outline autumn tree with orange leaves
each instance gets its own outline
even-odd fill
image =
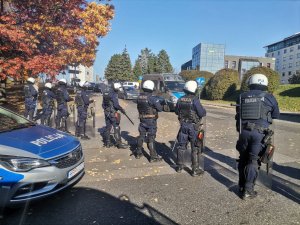
[[[100,37],[104,37],[110,31],[110,22],[114,15],[114,8],[112,5],[93,2],[89,2],[85,0],[0,0],[0,78],[10,77],[21,78],[27,75],[36,76],[40,73],[44,73],[51,76],[57,75],[66,65],[75,64],[81,64],[87,66],[91,66],[95,60],[96,52]]]

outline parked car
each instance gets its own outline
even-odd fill
[[[130,87],[126,86],[128,87],[123,87],[118,93],[118,97],[126,100],[133,100],[138,98],[139,94],[139,90],[132,87]]]
[[[107,85],[104,83],[96,83],[94,87],[94,92],[97,92],[102,94]]]
[[[123,82],[122,85],[124,87],[132,87],[137,89],[138,87],[139,89],[139,83],[137,82]]]
[[[143,83],[143,82],[147,80],[151,80],[153,81],[155,85],[155,89],[154,93],[158,96],[163,97],[161,98],[165,99],[164,106],[164,111],[169,111],[174,110],[176,106],[177,100],[185,94],[183,90],[185,83],[181,76],[176,74],[148,74],[143,76],[141,87]]]
[[[15,113],[0,106],[0,208],[26,202],[29,200],[44,198],[76,184],[84,176],[84,158],[82,148],[78,139],[68,134],[46,126],[38,125]]]

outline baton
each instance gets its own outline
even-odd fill
[[[124,113],[123,113],[132,124],[133,126],[134,124],[134,123],[129,117],[126,113],[125,111]]]

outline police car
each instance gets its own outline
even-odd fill
[[[22,203],[30,200],[37,199],[51,195],[76,184],[84,175],[84,159],[81,144],[77,139],[70,135],[49,127],[36,124],[15,113],[0,106],[0,208],[18,203]]]

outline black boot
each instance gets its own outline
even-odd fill
[[[192,147],[192,172],[191,174],[193,177],[201,175],[203,172],[204,171],[199,168],[200,164],[199,166],[199,149],[195,147]],[[191,144],[192,146],[192,143]]]
[[[243,200],[250,199],[252,199],[256,197],[257,196],[257,192],[253,190],[249,191],[248,190],[244,190],[242,197]]]
[[[137,143],[137,148],[135,152],[134,153],[136,159],[140,159],[143,155],[142,151],[143,147],[143,136],[140,135],[138,138]]]
[[[183,165],[177,165],[176,170],[177,173],[181,173],[183,168]]]
[[[192,177],[199,176],[205,172],[199,168],[194,168],[196,169],[192,169],[192,174],[190,175],[194,176]]]
[[[147,145],[150,152],[150,163],[155,162],[161,161],[162,159],[159,155],[158,157],[156,150],[155,151],[154,141],[152,141],[147,144]]]
[[[122,143],[120,131],[120,128],[119,127],[114,129],[114,134],[116,142],[116,147],[119,149],[124,149],[128,148],[128,145],[124,143]]]

